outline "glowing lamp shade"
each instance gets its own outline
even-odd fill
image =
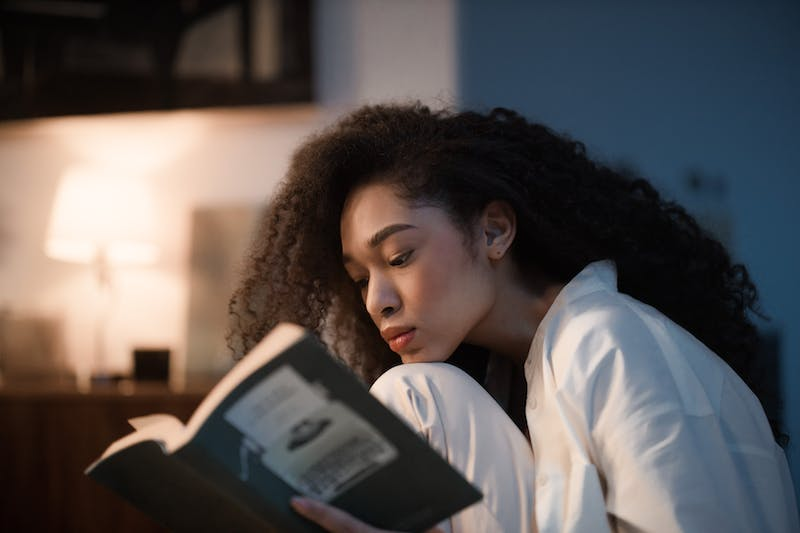
[[[45,252],[49,257],[64,261],[82,263],[105,262],[114,265],[148,264],[155,262],[158,256],[158,247],[152,242],[155,235],[155,213],[151,191],[143,179],[110,176],[86,169],[68,171],[62,178],[56,193],[45,242]]]

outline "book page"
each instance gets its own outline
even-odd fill
[[[308,382],[290,366],[282,366],[247,393],[223,415],[226,420],[244,434],[241,449],[242,456],[240,477],[247,478],[247,454],[257,455],[264,465],[301,493],[325,501],[332,499],[356,482],[395,459],[398,451],[377,430],[341,402],[329,400],[325,391]]]
[[[158,414],[130,419],[129,423],[137,430],[115,441],[106,449],[99,459],[87,468],[87,472],[97,463],[119,451],[137,443],[152,440],[158,443],[165,452],[169,449],[170,443],[181,438],[184,431],[184,424],[174,416],[166,414]]]
[[[159,424],[171,433],[175,432],[176,433],[182,431],[184,425],[175,416],[167,414],[152,414],[128,419],[128,423],[136,430],[142,430],[154,424]]]

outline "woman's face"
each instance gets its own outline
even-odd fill
[[[391,186],[379,183],[363,186],[353,191],[346,201],[341,220],[341,234],[344,265],[349,275],[360,289],[366,309],[391,349],[400,355],[404,362],[445,361],[462,341],[468,341],[493,307],[496,295],[494,279],[488,257],[471,251],[468,238],[454,224],[443,209],[435,207],[413,207],[397,196]]]

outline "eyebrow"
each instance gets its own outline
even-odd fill
[[[368,241],[368,246],[371,248],[375,248],[390,236],[398,232],[410,229],[414,229],[417,227],[409,224],[393,224],[383,228],[375,233]]]
[[[375,248],[392,235],[399,232],[410,229],[416,229],[416,226],[409,224],[392,224],[381,229],[374,234],[368,239],[367,243],[370,248]],[[350,257],[344,254],[343,259],[344,263],[348,263],[352,261]]]

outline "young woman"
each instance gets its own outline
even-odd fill
[[[756,353],[756,331],[747,314],[756,311],[756,291],[745,270],[679,206],[663,200],[645,180],[628,178],[586,157],[583,146],[502,108],[488,114],[437,112],[411,105],[364,107],[308,141],[297,151],[287,178],[268,207],[249,255],[246,273],[231,302],[230,344],[238,356],[247,352],[280,320],[294,321],[314,330],[373,385],[373,392],[398,413],[485,493],[484,501],[441,525],[454,531],[785,531],[798,529],[794,492],[782,450],[753,390],[759,391],[749,372]],[[332,531],[372,531],[355,517],[300,497],[293,502],[296,510]]]

